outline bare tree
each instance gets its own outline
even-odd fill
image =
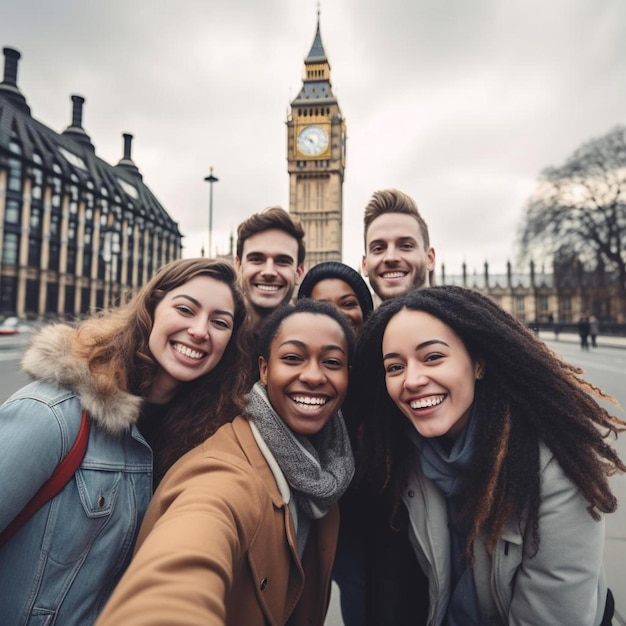
[[[618,126],[605,135],[585,143],[560,167],[548,167],[542,173],[535,192],[528,202],[520,230],[519,242],[522,254],[526,257],[534,255],[551,258],[562,256],[577,257],[584,265],[600,264],[617,276],[622,303],[626,300],[626,127]]]

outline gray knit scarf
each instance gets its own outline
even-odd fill
[[[336,413],[318,434],[313,437],[296,434],[285,423],[275,411],[270,402],[265,387],[258,381],[246,398],[247,403],[246,412],[255,424],[293,491],[298,508],[310,519],[322,518],[346,491],[354,473],[354,461],[347,431],[340,411]]]

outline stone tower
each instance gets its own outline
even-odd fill
[[[346,151],[346,126],[337,101],[332,91],[330,76],[330,65],[323,46],[320,31],[320,16],[318,11],[316,32],[311,49],[304,62],[304,74],[302,86],[298,95],[292,102],[287,124],[287,153],[289,180],[289,210],[302,224],[305,230],[306,264],[308,269],[321,261],[331,260],[342,261],[342,237],[343,187]]]

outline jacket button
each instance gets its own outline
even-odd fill
[[[260,582],[260,590],[262,591],[266,588],[268,583],[268,579],[267,578],[263,578]]]
[[[408,496],[411,498],[412,498],[416,495],[415,494],[414,490],[409,490],[408,492]]]
[[[105,499],[104,496],[100,495],[97,501],[98,507],[103,507],[105,503]]]

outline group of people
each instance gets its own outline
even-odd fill
[[[362,274],[340,262],[323,262],[305,272],[304,230],[285,210],[272,206],[239,225],[235,262],[189,258],[168,263],[126,306],[77,323],[45,326],[35,335],[23,358],[23,368],[34,380],[0,406],[0,473],[4,497],[0,515],[0,532],[8,528],[72,448],[86,410],[91,423],[87,448],[79,467],[67,484],[6,539],[0,534],[0,603],[6,624],[116,625],[323,625],[333,578],[340,588],[342,617],[347,626],[539,624],[610,625],[614,602],[603,575],[603,515],[617,508],[607,477],[626,468],[610,442],[626,425],[597,401],[611,399],[488,298],[464,288],[431,286],[436,257],[426,224],[413,199],[396,189],[375,192],[365,210]]]

